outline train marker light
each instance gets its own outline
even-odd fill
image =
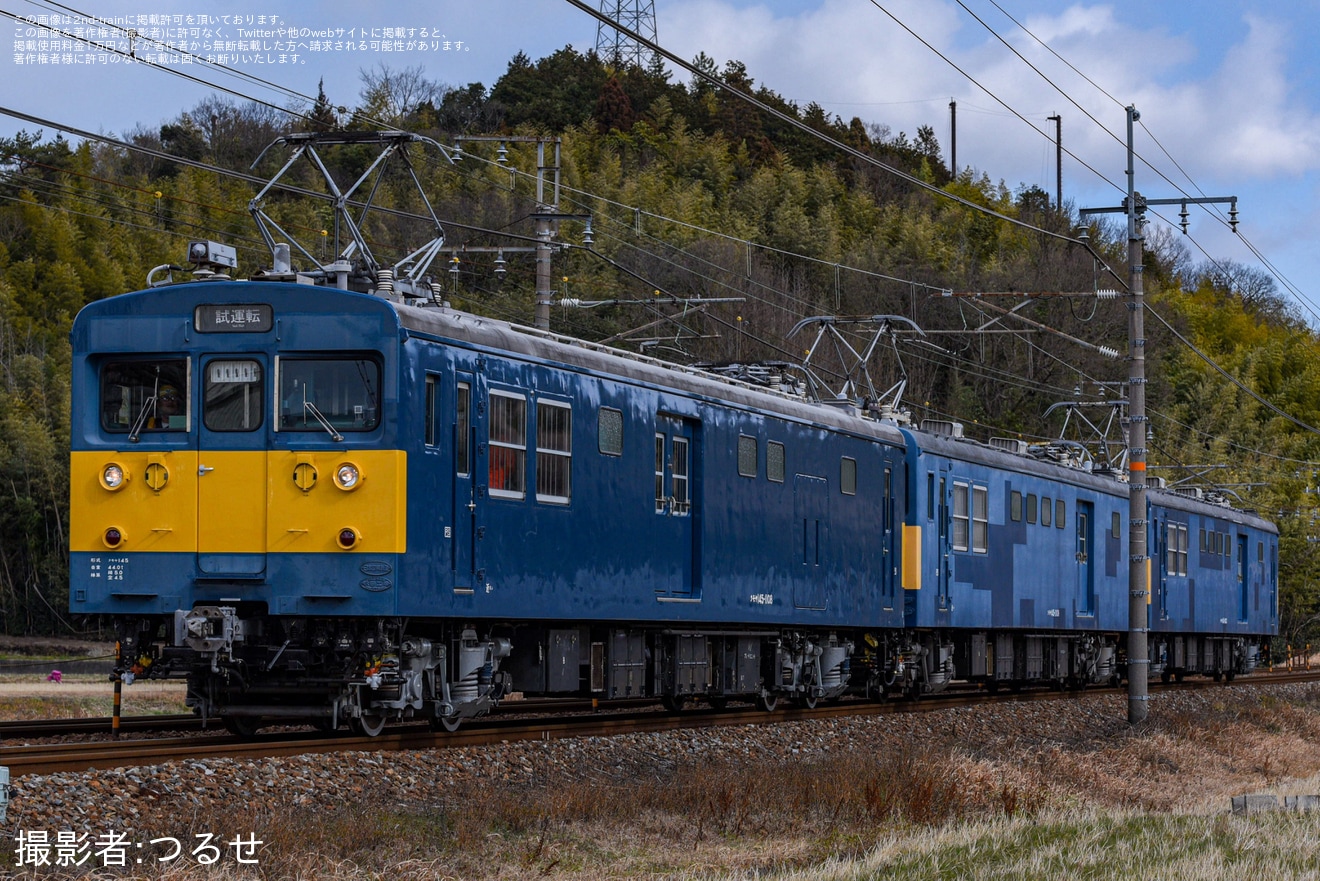
[[[335,473],[335,483],[341,490],[350,491],[356,489],[359,484],[361,479],[361,475],[357,466],[351,462],[347,462],[338,466]]]
[[[118,547],[124,542],[124,536],[123,532],[119,527],[111,527],[107,528],[103,536],[103,541],[107,547],[113,549]]]
[[[101,475],[101,483],[104,488],[111,491],[118,491],[127,481],[128,475],[124,468],[116,463],[110,463],[105,466]]]
[[[337,543],[343,550],[348,550],[354,547],[359,539],[359,535],[356,530],[351,527],[346,527],[341,529],[337,537]]]

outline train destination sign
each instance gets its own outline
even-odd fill
[[[273,327],[273,308],[267,304],[203,304],[196,307],[194,315],[194,325],[197,332],[210,333],[259,332],[269,332]]]

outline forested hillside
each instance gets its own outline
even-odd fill
[[[993,179],[994,170],[950,172],[932,128],[894,133],[882,122],[832,118],[817,104],[800,107],[757,85],[742,64],[697,60],[729,86],[677,82],[660,70],[616,70],[569,47],[537,62],[519,54],[495,85],[441,86],[414,69],[367,71],[353,110],[324,95],[300,117],[212,98],[160,126],[143,123],[119,136],[127,145],[69,142],[35,132],[0,141],[0,515],[0,630],[12,634],[72,630],[66,615],[70,323],[83,303],[142,287],[149,269],[182,260],[188,239],[206,238],[237,246],[243,275],[271,264],[246,208],[257,187],[225,171],[245,171],[286,130],[400,128],[451,146],[461,135],[463,159],[452,165],[437,149],[412,147],[412,163],[452,246],[480,248],[433,270],[455,306],[531,324],[535,265],[527,247],[535,212],[536,138],[561,139],[561,212],[593,217],[590,248],[582,221],[561,222],[553,269],[557,301],[635,301],[552,311],[552,329],[687,362],[799,361],[811,337],[788,333],[804,316],[899,315],[921,327],[882,347],[871,368],[881,390],[904,378],[912,416],[961,419],[971,436],[1057,437],[1063,418],[1044,414],[1058,400],[1101,402],[1119,397],[1127,368],[1094,348],[1125,350],[1127,312],[1121,300],[1061,296],[1121,286],[1087,251],[1063,240],[1078,222],[1037,187],[1011,187]],[[1265,275],[1238,265],[1195,266],[1175,235],[1152,225],[1147,243],[1150,460],[1162,477],[1224,487],[1282,525],[1283,625],[1292,641],[1305,641],[1320,607],[1320,564],[1312,538],[1320,421],[1320,377],[1307,368],[1320,356],[1320,339]],[[739,89],[909,176],[1038,229],[994,218],[857,159],[739,100]],[[325,243],[334,218],[329,202],[276,191],[265,209],[303,241]],[[388,261],[408,253],[429,235],[424,225],[396,214],[373,216],[366,234]],[[410,178],[397,169],[386,174],[374,201],[402,212],[426,211]],[[355,181],[375,157],[367,146],[326,148],[338,181]],[[1107,264],[1125,275],[1125,243],[1116,229],[1099,226],[1089,236]],[[738,300],[690,305],[638,304],[657,296]],[[291,181],[323,192],[310,165],[293,168]],[[273,175],[287,155],[276,148],[251,173]],[[1017,312],[1031,323],[1001,314],[1040,293]]]

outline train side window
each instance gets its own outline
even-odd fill
[[[490,394],[489,445],[489,490],[492,497],[515,499],[523,499],[526,495],[526,449],[527,445],[526,400],[525,396],[492,390]]]
[[[1121,514],[1116,511],[1112,513],[1111,522],[1111,532],[1114,539],[1121,539]]]
[[[187,360],[183,358],[110,362],[101,370],[101,389],[100,410],[102,427],[109,432],[184,431],[188,429],[188,385],[189,373]]]
[[[537,501],[566,505],[571,499],[572,429],[572,413],[570,405],[541,399],[536,402],[536,479]]]
[[[676,515],[684,515],[689,513],[691,506],[690,479],[690,441],[684,437],[672,437],[671,442],[672,457],[671,466],[671,483],[673,499],[672,513]]]
[[[427,447],[435,447],[437,443],[437,411],[438,377],[428,374],[425,379],[425,411],[424,442]]]
[[[935,488],[935,480],[933,472],[928,472],[927,479],[927,519],[933,521],[935,518],[936,503]]]
[[[770,481],[783,483],[785,479],[786,464],[784,444],[778,442],[770,441],[767,445],[767,476]]]
[[[1206,531],[1204,527],[1199,528],[1199,551],[1204,554],[1207,550]]]
[[[1188,570],[1189,528],[1185,525],[1179,525],[1178,530],[1178,574],[1181,576],[1187,576]]]
[[[952,536],[952,546],[954,551],[965,551],[969,550],[970,528],[969,489],[968,484],[955,481],[953,485]]]
[[[470,420],[471,394],[470,385],[465,382],[457,383],[455,439],[455,461],[456,475],[465,476],[471,474],[470,453],[470,438],[471,424]]]
[[[654,466],[655,488],[655,503],[657,512],[662,513],[666,512],[667,495],[665,491],[665,467],[666,435],[662,433],[655,433],[655,457]]]
[[[972,549],[974,553],[988,553],[988,488],[979,486],[972,486]]]
[[[1166,523],[1165,551],[1165,570],[1168,575],[1177,575],[1177,529],[1175,524],[1171,523]]]
[[[605,407],[601,407],[598,412],[598,449],[601,454],[613,456],[621,456],[623,451],[623,416],[621,410]]]
[[[1264,545],[1263,541],[1258,541],[1257,548],[1257,561],[1263,564],[1264,560]]]
[[[758,470],[758,461],[757,438],[741,434],[738,438],[737,453],[737,462],[738,472],[740,476],[756,478]]]
[[[1051,524],[1052,511],[1053,505],[1052,500],[1048,497],[1041,498],[1040,519],[1040,525],[1048,528]]]
[[[1066,516],[1066,504],[1064,499],[1057,499],[1055,505],[1056,510],[1055,517],[1055,524],[1056,528],[1061,529],[1065,528]]]
[[[848,495],[855,495],[857,491],[857,460],[845,456],[841,460],[840,482],[841,492]]]
[[[1027,523],[1032,524],[1037,524],[1037,511],[1038,499],[1035,493],[1027,493]]]
[[[213,360],[206,364],[203,385],[203,422],[208,430],[219,432],[244,432],[256,430],[262,426],[264,417],[264,378],[261,365],[257,360]],[[166,402],[162,392],[162,407]]]
[[[1013,522],[1020,522],[1023,517],[1023,500],[1021,491],[1012,491],[1010,497],[1010,517]]]

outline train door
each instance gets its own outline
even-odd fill
[[[882,514],[883,528],[883,539],[881,569],[881,585],[882,607],[887,610],[894,609],[896,585],[898,574],[896,561],[898,557],[895,546],[895,489],[894,462],[886,458],[883,474]]]
[[[698,432],[695,422],[664,414],[657,414],[654,442],[655,528],[656,572],[655,591],[660,600],[695,600],[700,598],[699,572],[697,482],[699,458]]]
[[[797,474],[794,483],[794,502],[795,506],[793,598],[795,607],[803,609],[824,609],[826,605],[825,596],[825,563],[828,544],[828,525],[827,514],[829,498],[828,481],[819,477]]]
[[[1247,536],[1239,534],[1237,538],[1237,562],[1238,602],[1238,621],[1245,622],[1249,617],[1249,585],[1247,559]]]
[[[947,610],[950,605],[950,588],[952,576],[953,560],[950,538],[950,495],[952,490],[948,464],[940,466],[936,504],[938,543],[937,598],[938,609]]]
[[[1078,500],[1076,508],[1076,531],[1075,548],[1076,570],[1076,592],[1079,615],[1091,616],[1095,614],[1095,590],[1092,560],[1093,534],[1093,502]]]
[[[203,578],[261,578],[266,568],[267,487],[267,434],[265,429],[266,361],[261,355],[206,356],[201,359],[201,401],[198,440],[197,503],[197,564]],[[149,462],[147,478],[150,482],[152,466]]]
[[[474,378],[472,373],[459,371],[456,376],[452,431],[454,479],[451,506],[451,536],[453,583],[455,592],[471,593],[476,585],[478,562],[477,544],[479,512],[478,493],[485,493],[486,486],[478,488],[473,476],[479,426],[473,407],[474,395]],[[480,413],[484,416],[485,407],[479,407]]]

